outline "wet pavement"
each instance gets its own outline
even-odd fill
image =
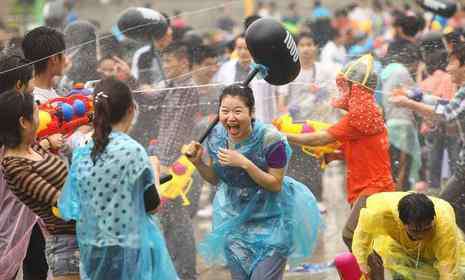
[[[349,212],[349,206],[345,199],[344,180],[344,166],[339,162],[332,162],[325,171],[323,182],[323,202],[327,209],[327,213],[323,215],[325,225],[320,235],[320,238],[312,258],[308,260],[308,263],[322,263],[331,261],[339,253],[346,251],[346,248],[342,241],[341,236],[342,229]],[[230,279],[229,273],[226,268],[216,267],[206,267],[199,256],[198,258],[198,266],[199,280],[226,280]],[[335,280],[339,279],[335,269],[331,269],[316,273],[304,273],[286,272],[285,277],[286,280],[302,280],[306,279],[319,280]],[[197,241],[201,240],[202,236],[209,230],[211,225],[210,218],[203,218],[197,217],[194,222]],[[208,205],[208,191],[205,187],[201,199],[201,206]],[[20,272],[16,280],[21,280],[22,276]]]
[[[342,240],[341,235],[345,221],[349,214],[349,206],[345,199],[344,176],[344,166],[339,162],[332,162],[325,171],[323,182],[323,202],[327,209],[327,213],[323,215],[325,225],[321,233],[317,247],[312,258],[308,260],[308,263],[322,263],[332,261],[336,255],[347,250]],[[231,279],[226,268],[212,267],[206,267],[199,256],[198,258],[198,271],[200,280],[216,280]],[[286,280],[301,280],[305,279],[320,280],[327,279],[335,280],[339,279],[335,269],[329,269],[324,271],[315,273],[300,273],[288,272],[284,275]],[[211,225],[209,218],[203,218],[197,217],[194,222],[196,229],[196,239],[200,240],[204,234],[208,231]],[[205,188],[201,198],[201,205],[206,205],[208,200],[208,194]]]

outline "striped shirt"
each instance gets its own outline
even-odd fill
[[[434,110],[436,114],[440,115],[443,121],[449,122],[453,122],[455,121],[458,127],[461,141],[461,149],[459,155],[459,160],[458,164],[465,167],[465,133],[464,135],[465,127],[465,86],[462,86],[455,95],[450,101],[444,100],[438,101],[436,105]]]
[[[465,86],[461,87],[454,97],[449,101],[451,102],[438,102],[436,105],[435,109],[435,113],[441,115],[444,119],[446,121],[452,121],[461,117],[463,116],[461,116],[465,111]]]
[[[10,189],[18,198],[22,202],[43,220],[49,233],[53,235],[56,234],[75,234],[75,226],[74,222],[66,222],[54,216],[52,212],[52,208],[55,204],[54,198],[60,191],[63,187],[68,173],[66,164],[58,157],[43,150],[38,145],[33,149],[44,158],[39,161],[35,161],[24,158],[7,156],[3,159],[2,164],[6,180]]]

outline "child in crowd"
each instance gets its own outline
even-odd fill
[[[389,156],[389,148],[387,132],[382,115],[375,102],[374,92],[377,82],[377,77],[373,70],[373,59],[369,54],[347,65],[337,79],[337,84],[342,96],[334,102],[333,106],[347,111],[346,115],[337,123],[325,131],[309,133],[287,135],[289,142],[302,145],[319,146],[338,141],[342,144],[343,153],[339,156],[346,161],[347,169],[347,185],[348,201],[352,207],[352,211],[343,231],[343,239],[349,249],[351,249],[353,234],[359,218],[360,209],[364,207],[367,198],[374,193],[394,191],[395,187],[392,177]]]

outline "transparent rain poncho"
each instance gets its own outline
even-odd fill
[[[421,167],[421,153],[418,132],[413,114],[410,110],[393,105],[389,100],[390,94],[394,89],[402,87],[413,87],[414,83],[406,67],[401,64],[395,63],[391,63],[383,70],[381,75],[383,96],[383,103],[385,111],[386,123],[388,130],[389,140],[390,144],[394,146],[398,149],[408,154],[412,157],[412,163],[410,173],[410,177],[413,181],[417,181],[419,178],[419,171]]]
[[[219,149],[228,147],[228,134],[222,125],[217,125],[209,136],[207,144],[209,155],[213,162],[213,167],[220,181],[213,205],[213,231],[199,244],[199,252],[209,264],[221,264],[228,263],[235,266],[240,266],[249,276],[260,261],[275,254],[287,257],[292,265],[311,256],[316,243],[321,223],[320,215],[315,198],[306,186],[289,177],[284,177],[282,192],[272,193],[255,183],[243,169],[231,167],[224,167],[219,164],[217,154]],[[291,150],[284,136],[268,125],[255,120],[251,137],[236,145],[235,149],[247,157],[262,170],[268,170],[267,156],[280,140],[285,143],[287,162],[291,155]]]
[[[13,279],[20,268],[27,251],[32,230],[38,219],[38,218],[29,208],[16,198],[16,197],[8,188],[6,181],[3,177],[3,173],[0,169],[0,257],[0,279],[8,280]]]
[[[118,132],[111,132],[109,144],[94,165],[90,156],[93,142],[75,150],[69,176],[59,201],[59,208],[63,218],[77,220],[77,235],[81,259],[81,279],[141,280],[146,279],[177,279],[176,273],[167,250],[163,236],[154,218],[146,213],[143,199],[144,191],[154,183],[155,178],[150,161],[144,149],[136,142],[126,134]]]

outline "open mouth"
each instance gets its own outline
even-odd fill
[[[229,134],[233,137],[238,136],[240,133],[240,126],[236,124],[229,124],[225,126],[227,127],[226,128]]]

